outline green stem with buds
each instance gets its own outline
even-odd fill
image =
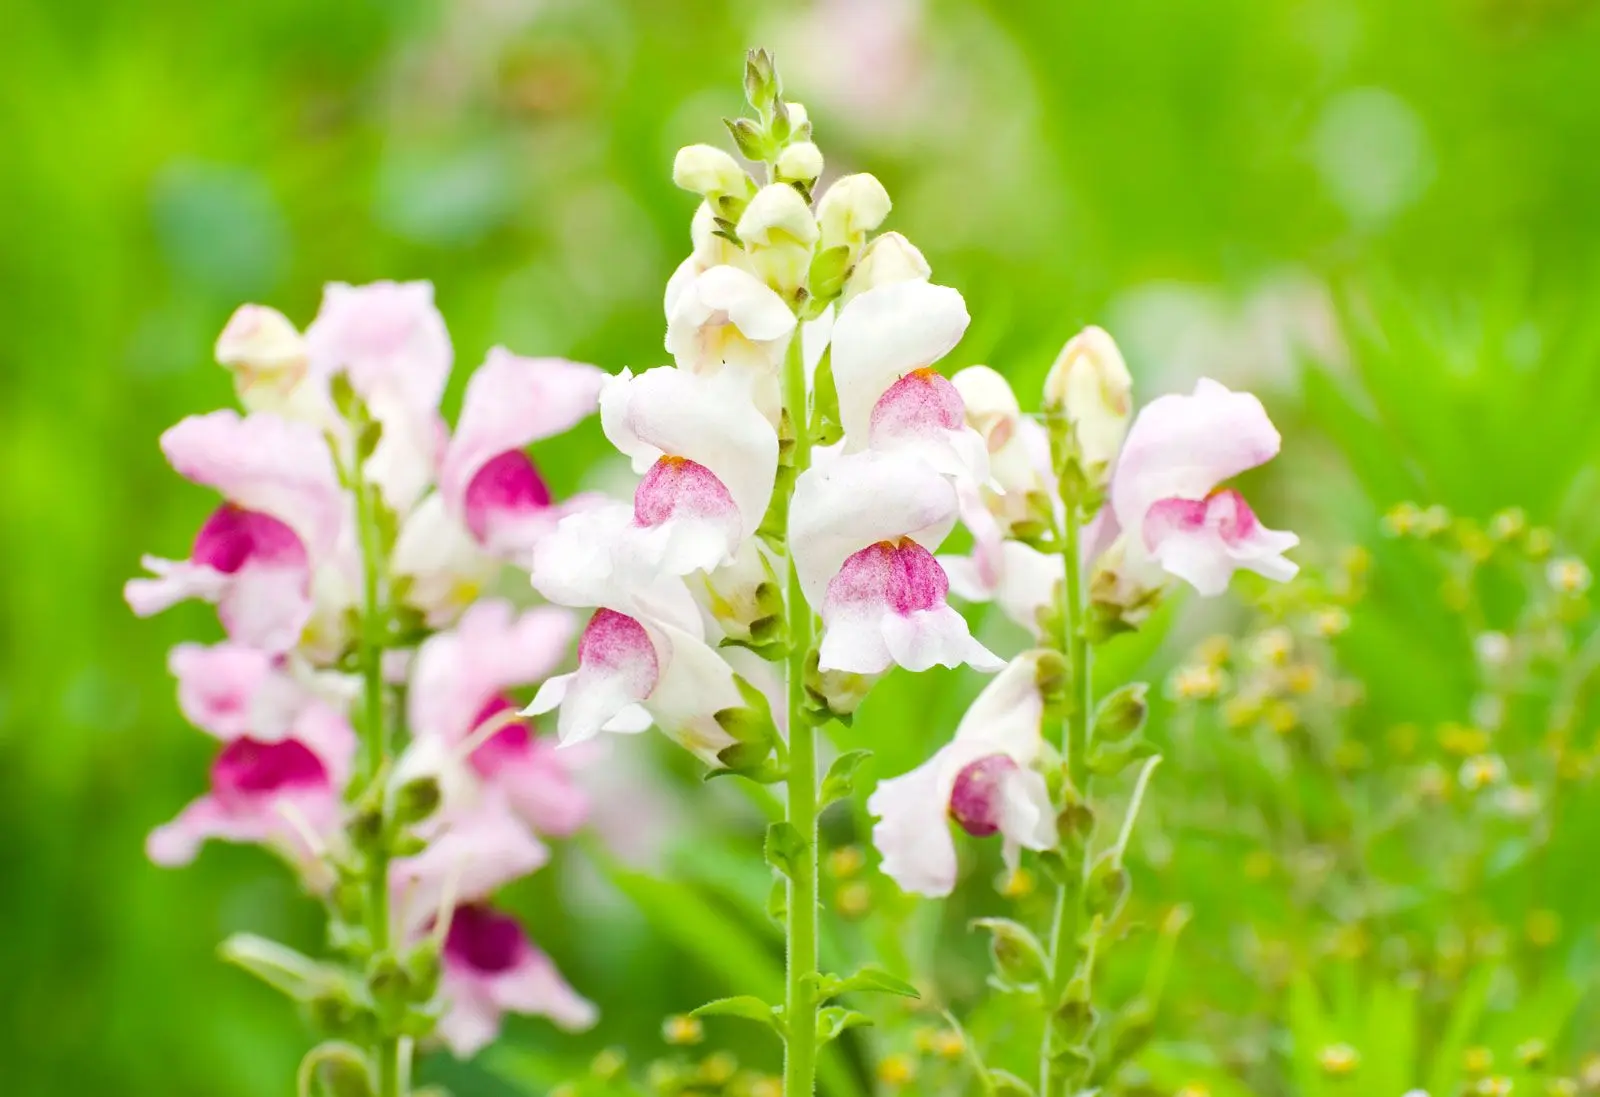
[[[1074,502],[1068,501],[1060,540],[1064,575],[1061,603],[1058,607],[1059,644],[1069,666],[1069,694],[1064,710],[1061,744],[1066,755],[1069,799],[1087,805],[1089,776],[1087,758],[1094,704],[1089,641],[1086,632],[1081,550],[1082,512]],[[1082,875],[1075,893],[1069,882],[1058,883],[1052,927],[1048,944],[1049,981],[1046,1000],[1047,1013],[1041,1044],[1040,1097],[1054,1097],[1073,1073],[1067,1062],[1055,1056],[1055,1016],[1073,970],[1077,939],[1083,926],[1088,876],[1092,863],[1087,854],[1088,834],[1084,835]]]
[[[374,958],[390,952],[389,865],[387,798],[381,785],[386,776],[389,740],[386,720],[383,669],[386,632],[386,610],[383,604],[383,547],[377,519],[377,488],[366,479],[363,457],[358,454],[353,463],[352,487],[356,499],[363,572],[363,594],[359,654],[363,695],[362,748],[366,791],[361,800],[370,802],[380,815],[365,856],[365,922]],[[379,1097],[404,1097],[406,1088],[401,1040],[390,1032],[381,1033],[375,1050]]]
[[[791,547],[787,555],[787,623],[788,627],[787,686],[789,750],[787,782],[789,822],[803,840],[803,854],[794,864],[788,887],[786,920],[787,958],[785,1096],[810,1097],[814,1093],[817,1019],[815,992],[818,969],[818,815],[816,728],[807,707],[806,670],[814,633],[813,615],[802,590]],[[811,447],[806,382],[800,334],[797,328],[788,348],[784,369],[784,402],[794,439],[792,459],[796,477],[810,465]]]

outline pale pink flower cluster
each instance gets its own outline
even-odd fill
[[[973,639],[962,616],[946,603],[949,581],[934,553],[958,521],[961,497],[989,481],[989,455],[979,434],[966,424],[962,395],[934,366],[960,340],[970,320],[959,292],[931,283],[923,256],[896,232],[867,238],[889,212],[889,198],[869,175],[838,180],[813,207],[787,182],[752,189],[733,240],[713,233],[709,202],[694,219],[694,251],[669,280],[665,300],[667,365],[608,379],[600,396],[602,427],[640,476],[631,501],[601,505],[570,515],[534,550],[532,582],[553,603],[596,610],[582,636],[578,669],[543,686],[530,711],[560,710],[558,726],[563,743],[655,726],[712,765],[725,764],[738,742],[717,714],[748,709],[748,692],[728,656],[730,642],[756,648],[781,639],[783,552],[791,554],[804,599],[822,622],[818,671],[869,681],[897,665],[916,671],[938,665],[997,670],[1003,663]],[[843,438],[814,450],[787,498],[777,498],[783,416],[807,415],[823,356],[829,360]],[[823,247],[846,247],[857,257],[835,307],[802,324],[786,287]],[[725,154],[697,145],[679,155],[679,177],[738,187],[744,175]],[[807,408],[782,408],[781,375],[795,339],[801,342],[810,389]],[[765,685],[760,663],[739,659],[740,669]]]
[[[1276,456],[1281,440],[1258,399],[1202,378],[1192,395],[1163,395],[1144,407],[1128,426],[1130,383],[1119,352],[1107,333],[1091,327],[1068,343],[1045,388],[1061,417],[1084,491],[1107,499],[1083,535],[1077,561],[1096,607],[1136,624],[1171,577],[1182,579],[1203,595],[1221,594],[1236,570],[1250,570],[1280,582],[1293,577],[1297,567],[1282,554],[1299,542],[1296,535],[1263,527],[1241,495],[1221,483]],[[913,772],[881,782],[867,806],[880,821],[873,832],[884,870],[906,890],[933,896],[948,895],[957,880],[957,861],[947,817],[974,836],[1003,835],[1007,862],[1015,866],[1021,848],[1046,849],[1056,844],[1053,808],[1036,767],[1044,757],[1039,651],[1022,654],[988,686],[962,721],[952,742]],[[986,442],[992,482],[963,494],[963,514],[976,543],[970,557],[941,560],[955,591],[971,600],[994,601],[1042,642],[1051,644],[1065,608],[1063,546],[1036,547],[1042,536],[1063,529],[1058,459],[1045,424],[1025,415],[1004,376],[983,365],[958,372],[953,382],[965,399],[967,422]]]
[[[472,377],[453,433],[438,412],[454,354],[429,284],[328,285],[319,314],[303,336],[273,309],[248,304],[235,313],[217,342],[217,358],[233,371],[245,415],[228,409],[186,419],[162,435],[161,448],[179,475],[221,496],[184,559],[145,558],[151,577],[128,582],[126,600],[141,617],[191,598],[214,603],[227,639],[212,645],[180,644],[169,657],[183,714],[220,743],[206,793],[149,837],[149,855],[163,866],[187,863],[206,839],[261,843],[289,858],[315,892],[328,892],[350,867],[349,803],[381,778],[388,798],[415,776],[438,782],[440,806],[412,831],[422,851],[391,863],[389,884],[396,939],[442,938],[440,1037],[462,1055],[492,1040],[503,1010],[542,1014],[569,1028],[588,1026],[596,1010],[569,987],[514,920],[487,905],[494,890],[548,861],[544,838],[569,835],[584,823],[589,805],[568,768],[572,761],[515,714],[514,692],[543,683],[562,661],[577,628],[569,611],[549,606],[520,612],[507,602],[478,599],[508,569],[525,569],[540,540],[577,504],[556,502],[525,447],[571,427],[595,409],[603,372],[563,360],[523,358],[496,347]],[[351,723],[363,685],[351,672],[363,623],[364,551],[383,583],[386,687],[406,700],[390,717],[408,728],[410,745],[391,774],[356,773],[357,735]],[[353,487],[359,477],[379,496],[365,531]],[[364,413],[354,418],[340,402],[358,402]]]

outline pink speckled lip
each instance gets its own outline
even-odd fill
[[[893,384],[878,401],[871,413],[869,439],[872,444],[881,444],[888,439],[944,431],[960,430],[965,424],[965,404],[954,384],[930,366],[908,373]]]
[[[446,958],[454,965],[468,968],[482,975],[496,975],[512,970],[522,963],[531,948],[519,922],[514,918],[481,904],[460,905],[454,910],[443,948]]]
[[[217,509],[205,522],[196,536],[192,552],[192,561],[225,574],[235,574],[249,562],[294,567],[307,566],[306,550],[299,536],[284,522],[265,514],[226,504]]]
[[[881,541],[857,552],[847,558],[836,577],[829,583],[826,602],[829,607],[864,605],[887,608],[902,616],[944,605],[949,586],[944,570],[929,550],[907,537],[897,542]]]
[[[1146,546],[1152,550],[1171,534],[1177,532],[1194,532],[1208,528],[1215,531],[1228,546],[1238,546],[1252,536],[1260,526],[1258,520],[1244,498],[1234,489],[1221,489],[1200,500],[1176,498],[1163,499],[1155,503],[1146,515],[1143,533]]]
[[[730,493],[720,479],[705,466],[682,457],[666,456],[658,460],[649,470],[635,491],[634,510],[636,524],[645,527],[656,527],[675,517],[730,518],[737,522],[738,512]]]
[[[327,769],[317,755],[307,746],[294,738],[265,743],[244,736],[229,743],[214,762],[211,771],[213,790],[219,801],[230,806],[237,806],[254,799],[298,788],[311,788],[327,784],[329,779]]]
[[[968,833],[976,837],[987,837],[999,832],[1003,811],[1004,787],[1007,777],[1020,768],[1013,759],[1003,754],[994,754],[969,763],[959,771],[953,786],[949,807],[950,816]]]
[[[551,492],[531,458],[521,450],[509,450],[487,461],[472,478],[466,489],[464,497],[465,520],[469,529],[481,543],[488,540],[491,525],[497,515],[508,513],[525,513],[550,507],[552,500]]]

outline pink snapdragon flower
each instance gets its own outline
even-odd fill
[[[568,430],[596,410],[599,391],[606,375],[598,367],[557,359],[525,358],[496,347],[469,380],[455,434],[446,442],[439,468],[438,489],[421,500],[401,525],[391,570],[409,580],[407,601],[422,609],[433,626],[447,625],[493,581],[506,563],[527,567],[534,547],[566,515],[591,503],[583,497],[557,503],[525,446]]]
[[[344,787],[350,776],[357,736],[344,716],[327,705],[307,705],[287,732],[275,738],[258,738],[237,727],[231,728],[210,771],[210,790],[183,810],[175,820],[152,831],[147,842],[148,856],[160,866],[188,864],[206,839],[269,845],[307,869],[321,856],[322,846],[334,839],[342,823]]]
[[[543,867],[549,861],[550,849],[516,816],[503,797],[490,792],[469,805],[448,806],[414,830],[428,844],[420,853],[393,861],[389,867],[394,919],[400,932],[415,933],[442,914],[447,905],[484,900],[501,887]]]
[[[906,891],[937,898],[951,893],[957,878],[957,853],[947,821],[953,820],[975,838],[1001,834],[1007,863],[1015,868],[1022,849],[1045,850],[1056,844],[1054,812],[1044,778],[1034,767],[1042,752],[1041,723],[1044,705],[1038,686],[1040,652],[1028,652],[1016,659],[989,683],[961,720],[953,740],[920,767],[902,776],[882,781],[868,801],[868,811],[879,819],[872,836],[882,859],[881,870]]]
[[[717,764],[717,754],[737,741],[716,722],[717,712],[745,705],[731,666],[696,633],[659,620],[632,616],[604,607],[594,614],[581,636],[577,671],[546,680],[526,712],[539,715],[559,707],[558,734],[563,746],[588,740],[602,731],[636,734],[652,725],[710,764]]]
[[[588,813],[588,801],[567,768],[576,757],[556,751],[555,744],[537,734],[529,719],[507,719],[517,707],[508,691],[542,681],[560,664],[577,626],[569,611],[547,606],[517,615],[508,603],[483,600],[467,611],[453,630],[432,635],[418,651],[410,673],[409,722],[414,740],[397,768],[397,782],[429,770],[439,780],[447,802],[474,798],[486,791],[501,798],[525,823],[541,834],[564,837],[579,829]],[[499,729],[485,732],[492,720]]]
[[[1217,485],[1276,456],[1282,440],[1256,396],[1232,392],[1211,379],[1200,379],[1192,395],[1165,395],[1141,409],[1123,446],[1110,488],[1110,517],[1125,540],[1128,567],[1145,570],[1152,565],[1190,583],[1201,595],[1220,595],[1237,569],[1251,570],[1278,581],[1290,580],[1299,568],[1281,554],[1299,543],[1296,534],[1265,528],[1238,492]]]
[[[970,321],[962,296],[953,289],[914,279],[889,283],[861,293],[841,309],[831,331],[832,364],[847,452],[904,450],[915,454],[947,475],[967,477],[981,484],[989,479],[988,454],[983,437],[966,424],[964,400],[954,384],[931,367],[959,342]]]
[[[438,1024],[437,1034],[457,1057],[468,1058],[497,1038],[503,1013],[512,1012],[547,1017],[565,1031],[578,1031],[594,1025],[599,1010],[570,987],[546,954],[536,947],[516,919],[479,902],[457,906],[451,914],[441,950],[441,995],[447,1007]]]
[[[660,367],[636,376],[627,371],[607,382],[599,400],[605,434],[645,477],[634,494],[634,525],[645,532],[643,551],[673,575],[731,564],[741,544],[755,534],[771,500],[778,462],[778,434],[752,401],[750,382],[728,370],[709,376],[671,367]]]
[[[957,508],[956,489],[935,468],[909,454],[868,453],[823,456],[798,479],[792,503],[789,536],[796,567],[808,602],[820,613],[824,626],[820,649],[820,669],[875,675],[897,664],[919,672],[935,665],[956,666],[966,662],[981,670],[997,670],[1003,663],[973,638],[963,618],[945,602],[949,581],[932,553],[954,526]]]
[[[336,548],[347,527],[347,504],[321,433],[312,425],[265,414],[243,416],[229,410],[186,418],[162,435],[161,447],[176,471],[191,481],[217,490],[226,501],[202,525],[188,560],[175,561],[146,556],[142,563],[156,578],[130,580],[124,589],[129,605],[140,617],[156,613],[182,600],[197,598],[214,603],[230,638],[271,651],[285,651],[296,643],[312,614],[312,569],[335,558]]]
[[[406,514],[431,482],[447,434],[438,408],[454,358],[446,326],[434,303],[432,284],[425,282],[398,283],[386,281],[360,286],[332,282],[326,286],[320,311],[304,335],[311,374],[325,385],[342,372],[382,429],[382,436],[366,464],[367,474],[393,510]]]

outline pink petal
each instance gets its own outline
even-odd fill
[[[453,354],[444,321],[434,304],[432,284],[425,282],[399,283],[384,281],[362,286],[331,282],[325,288],[321,309],[305,334],[311,370],[325,379],[342,370],[347,371],[354,390],[370,402],[380,393],[393,395],[414,409],[436,409],[451,367]]]

